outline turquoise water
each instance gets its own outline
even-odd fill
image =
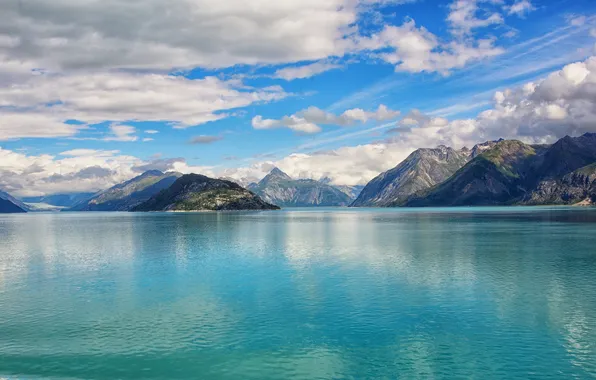
[[[256,213],[142,214],[120,213],[35,214],[0,216],[0,378],[51,379],[435,379],[596,378],[596,209],[540,208],[469,208],[465,209],[333,210],[302,210]]]

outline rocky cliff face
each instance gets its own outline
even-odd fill
[[[267,176],[257,184],[249,186],[249,189],[257,194],[266,201],[282,207],[302,207],[325,206],[348,206],[352,200],[349,195],[332,186],[310,179],[305,179],[295,180],[277,168],[274,168]]]
[[[76,205],[72,207],[69,211],[128,211],[140,204],[146,201],[156,194],[172,185],[181,175],[180,173],[163,173],[156,170],[148,171],[137,177],[99,193],[90,199]]]
[[[234,182],[212,178],[195,174],[189,174],[179,178],[169,187],[145,202],[132,209],[132,211],[195,211],[252,210],[273,210],[280,208],[265,202],[256,195]]]
[[[535,189],[526,196],[522,203],[530,205],[565,205],[582,203],[591,204],[596,203],[596,163],[579,169],[568,174],[559,179],[547,179],[539,182]]]
[[[396,167],[381,174],[369,182],[351,206],[358,207],[365,207],[378,206],[383,207],[403,205],[413,194],[427,189],[443,182],[468,162],[471,152],[466,149],[459,151],[444,146],[440,146],[434,149],[418,149]]]

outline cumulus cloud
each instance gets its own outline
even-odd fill
[[[271,119],[264,119],[260,116],[253,117],[252,124],[253,128],[258,129],[270,129],[286,127],[300,133],[312,134],[321,132],[322,128],[318,125],[335,125],[345,127],[351,126],[357,124],[362,124],[372,120],[381,122],[397,118],[401,112],[388,109],[385,105],[380,105],[376,111],[367,111],[358,108],[346,110],[342,114],[338,115],[322,110],[316,107],[311,107],[290,116],[286,116],[279,120]]]
[[[113,124],[109,126],[110,131],[110,135],[102,139],[105,141],[130,142],[138,141],[138,137],[135,135],[136,131],[134,127],[126,125],[117,124]]]
[[[529,0],[519,0],[509,6],[505,6],[505,9],[509,15],[516,15],[522,17],[523,17],[530,12],[535,10],[535,8]]]
[[[299,66],[293,66],[280,69],[275,72],[273,76],[279,78],[289,81],[296,79],[300,79],[309,78],[316,75],[320,74],[324,72],[340,68],[343,66],[335,64],[322,62],[316,62],[311,64]]]
[[[539,81],[527,83],[521,87],[495,92],[493,107],[480,113],[475,119],[466,119],[454,120],[444,125],[438,125],[427,128],[413,128],[410,133],[401,134],[394,138],[394,142],[405,142],[427,146],[442,144],[454,146],[472,145],[478,142],[500,138],[516,138],[531,143],[543,143],[552,142],[566,135],[576,135],[596,131],[596,57],[591,57],[585,61],[571,64]]]
[[[60,75],[44,74],[31,77],[25,82],[0,88],[0,107],[8,107],[13,111],[0,113],[0,139],[27,137],[53,137],[72,136],[83,127],[65,123],[69,120],[76,120],[88,125],[107,121],[121,123],[129,121],[158,121],[170,123],[176,128],[184,128],[217,120],[229,116],[228,111],[253,104],[275,101],[288,96],[281,87],[277,86],[260,89],[249,89],[237,80],[224,80],[214,77],[199,79],[188,79],[182,76],[122,73],[107,73]]]
[[[122,154],[116,150],[75,149],[63,152],[58,155],[30,155],[6,149],[0,148],[0,189],[16,196],[38,196],[57,193],[94,192],[108,188],[138,175],[147,170],[157,169],[163,171],[177,171],[183,173],[200,173],[211,176],[215,175],[211,167],[188,165],[183,158],[178,158],[144,161],[136,157]]]
[[[470,39],[442,42],[432,33],[423,27],[417,27],[414,20],[409,20],[400,26],[385,26],[382,31],[369,37],[360,39],[357,43],[360,49],[366,49],[377,52],[377,56],[387,62],[395,65],[396,71],[417,72],[439,72],[447,75],[452,69],[461,68],[470,62],[484,59],[502,54],[505,50],[494,46],[494,41],[490,39],[482,39],[476,40]]]
[[[442,127],[446,126],[449,122],[446,118],[440,117],[431,117],[422,113],[419,110],[415,109],[409,112],[399,123],[403,126],[423,128]]]
[[[223,139],[224,138],[220,136],[208,135],[201,135],[199,136],[195,136],[190,139],[189,143],[192,144],[210,144]]]
[[[63,152],[59,156],[45,155],[28,155],[5,149],[0,148],[0,188],[12,194],[19,196],[33,196],[65,192],[82,192],[95,191],[110,187],[135,175],[130,168],[141,161],[133,156],[120,155],[117,151],[101,151],[86,149],[79,149]]]
[[[34,111],[26,112],[18,112],[5,110],[1,110],[0,115],[0,141],[27,137],[33,138],[67,137],[76,135],[80,130],[85,128],[85,126],[65,123],[65,119],[51,113],[42,113]]]
[[[451,25],[453,34],[469,34],[474,29],[485,27],[495,24],[502,24],[504,20],[501,14],[497,12],[490,12],[486,11],[483,13],[487,13],[485,17],[478,17],[479,9],[477,0],[456,0],[449,6],[450,10],[447,20]]]
[[[11,57],[16,61],[30,62],[31,67],[41,67],[52,70],[71,69],[140,68],[169,70],[173,67],[183,68],[202,67],[224,67],[240,64],[278,63],[321,59],[344,52],[344,36],[352,32],[352,26],[357,19],[360,5],[372,1],[336,0],[261,0],[249,6],[243,0],[171,0],[166,3],[160,0],[131,1],[123,0],[88,1],[72,0],[51,1],[43,0],[8,0],[0,2],[0,48],[0,56]]]

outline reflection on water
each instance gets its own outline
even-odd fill
[[[446,378],[596,377],[596,210],[559,208],[471,208],[467,209],[383,210],[300,210],[258,213],[138,214],[123,213],[37,214],[0,216],[0,375],[15,375],[30,378],[132,379],[191,378],[229,379]]]

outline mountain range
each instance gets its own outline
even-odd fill
[[[531,145],[515,140],[496,140],[457,150],[446,146],[418,149],[395,167],[377,176],[361,190],[358,186],[333,186],[327,177],[319,181],[311,179],[294,179],[276,167],[259,182],[248,185],[248,190],[234,181],[210,178],[195,174],[188,175],[150,170],[132,179],[98,193],[64,194],[23,199],[32,203],[32,207],[0,190],[0,212],[22,212],[39,210],[38,204],[49,204],[59,208],[72,206],[67,211],[123,211],[269,209],[280,207],[332,206],[375,207],[399,207],[502,205],[596,205],[596,133],[587,133],[578,137],[565,137],[550,145]]]
[[[596,134],[589,133],[579,137],[566,137],[551,145],[529,145],[517,140],[499,140],[477,145],[471,151],[465,148],[458,151],[442,146],[435,149],[419,149],[396,167],[372,180],[365,188],[352,206],[457,206],[525,204],[530,205],[549,205],[592,204],[596,198]]]
[[[301,207],[324,206],[348,206],[354,200],[349,195],[335,187],[322,182],[311,179],[293,179],[278,168],[274,168],[269,174],[256,184],[249,185],[248,189],[254,192],[267,202],[283,207]]]
[[[133,208],[132,211],[196,211],[211,210],[215,211],[232,210],[272,210],[279,209],[279,207],[265,202],[253,193],[234,182],[225,180],[211,178],[196,174],[188,174],[177,179],[171,186],[157,194],[145,202]]]

